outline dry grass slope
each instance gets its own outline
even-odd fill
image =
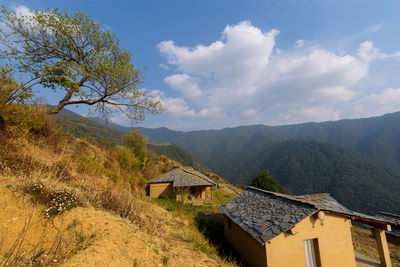
[[[44,266],[52,265],[77,266],[232,266],[210,246],[206,237],[194,227],[188,227],[188,220],[176,216],[152,202],[145,195],[145,187],[146,181],[178,164],[165,157],[158,157],[150,154],[141,160],[123,147],[99,148],[84,141],[63,134],[57,122],[48,116],[44,107],[26,107],[13,107],[6,117],[7,129],[0,132],[0,206],[5,208],[0,210],[0,266],[19,266],[23,265]],[[210,248],[204,251],[195,248],[199,243]]]

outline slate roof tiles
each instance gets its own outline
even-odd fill
[[[215,185],[214,181],[202,174],[193,170],[186,168],[181,167],[177,167],[153,179],[148,181],[148,184],[161,183],[172,182],[174,187],[197,186],[206,186]]]
[[[345,217],[356,218],[359,220],[368,220],[384,224],[388,223],[388,221],[378,217],[371,216],[356,212],[350,211],[339,203],[327,193],[321,194],[298,196],[292,196],[268,191],[249,186],[242,194],[219,208],[222,212],[262,244],[282,233],[290,229],[305,218],[320,210],[328,211],[344,215]]]

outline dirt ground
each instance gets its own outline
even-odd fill
[[[39,255],[39,259],[47,263],[60,263],[64,266],[194,266],[229,266],[220,260],[211,258],[202,252],[193,249],[193,244],[175,237],[183,235],[184,227],[176,227],[185,223],[177,221],[173,218],[167,218],[169,216],[165,210],[155,206],[150,208],[155,209],[155,212],[165,213],[164,215],[170,223],[166,228],[166,239],[155,237],[141,230],[130,222],[109,212],[91,207],[78,207],[57,216],[53,219],[46,219],[43,215],[43,206],[32,206],[29,198],[18,193],[0,177],[0,228],[0,263],[6,261],[13,244],[18,243],[13,255]],[[19,238],[22,232],[24,232],[23,239]],[[16,258],[9,257],[9,262]],[[26,227],[26,231],[20,231]]]

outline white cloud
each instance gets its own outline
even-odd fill
[[[279,32],[274,29],[268,32],[263,32],[259,29],[255,27],[247,20],[236,25],[227,25],[223,32],[221,39],[207,46],[199,45],[193,48],[176,46],[173,41],[163,41],[158,45],[160,52],[166,55],[169,64],[177,66],[177,69],[186,73],[210,77],[212,76],[219,80],[230,81],[234,82],[238,80],[238,76],[242,77],[250,72],[258,71],[263,68],[268,64],[271,54],[275,44],[275,37]],[[243,69],[244,71],[240,74]]]
[[[276,47],[275,38],[280,31],[274,29],[264,32],[246,21],[233,25],[228,25],[223,31],[220,39],[208,45],[199,45],[192,47],[180,46],[172,41],[163,41],[158,46],[161,53],[165,56],[170,67],[178,73],[165,78],[165,82],[172,88],[180,92],[182,100],[186,100],[187,109],[192,110],[191,117],[198,118],[206,114],[214,114],[209,116],[209,125],[219,125],[219,128],[230,126],[252,119],[255,123],[270,123],[275,124],[282,119],[288,122],[301,122],[309,120],[318,121],[339,119],[339,106],[349,102],[357,96],[362,96],[357,90],[357,84],[368,74],[369,62],[375,59],[393,57],[397,57],[400,53],[384,54],[374,47],[372,42],[367,41],[360,45],[357,57],[343,52],[336,53],[317,46],[307,46],[307,42],[300,39],[295,44],[295,48],[291,50],[282,50]],[[177,114],[177,116],[186,116],[187,113]]]
[[[195,114],[194,110],[190,109],[185,100],[181,98],[161,98],[160,100],[162,105],[168,110],[166,111],[170,116],[175,117],[193,117]]]
[[[331,120],[338,120],[339,118],[339,112],[330,107],[326,107],[316,106],[318,107],[304,108],[290,111],[288,114],[282,115],[282,118],[288,123],[309,122],[307,121],[319,122]]]
[[[169,70],[170,69],[167,65],[163,64],[159,64],[159,68],[160,67],[165,70]]]
[[[377,32],[381,30],[383,26],[383,24],[377,24],[373,25],[364,29],[363,33],[365,34],[369,34]]]
[[[374,48],[373,42],[369,41],[366,41],[361,44],[360,45],[358,53],[359,57],[368,62],[369,61],[379,59],[396,58],[400,58],[400,51],[398,51],[392,54],[381,53],[378,48]]]
[[[200,80],[191,76],[187,74],[177,74],[165,77],[164,81],[172,88],[179,91],[183,94],[184,97],[193,98],[201,96],[202,94],[201,89],[200,91],[198,83],[199,85]]]
[[[372,94],[365,97],[357,101],[354,108],[356,113],[362,116],[370,116],[381,115],[385,113],[388,113],[400,111],[400,88],[389,88],[378,94]]]
[[[342,86],[335,86],[337,87],[323,88],[318,91],[321,93],[321,96],[326,97],[327,100],[331,101],[335,100],[344,101],[348,100],[354,97],[356,93],[353,91],[346,88]]]
[[[15,8],[14,9],[17,16],[17,17],[21,18],[22,17],[26,17],[28,18],[33,16],[34,15],[32,11],[32,10],[27,7],[23,5],[20,5]]]
[[[246,110],[243,112],[242,111],[242,116],[247,117],[252,117],[257,114],[258,114],[258,111],[255,109],[251,109],[253,108]]]
[[[300,39],[296,41],[294,45],[295,48],[300,48],[304,46],[305,42],[305,40]]]

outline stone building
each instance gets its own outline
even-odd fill
[[[149,181],[148,184],[149,196],[152,198],[174,198],[178,201],[182,201],[186,203],[201,204],[213,201],[213,188],[216,184],[212,179],[192,169],[181,167],[177,167]]]
[[[225,238],[242,257],[252,266],[290,266],[313,267],[318,266],[331,267],[338,266],[355,267],[356,265],[351,234],[352,221],[369,225],[373,227],[376,238],[382,266],[391,266],[385,231],[391,229],[390,223],[385,219],[366,215],[348,210],[328,194],[322,194],[299,196],[291,196],[267,191],[252,187],[248,187],[243,193],[231,201],[221,206],[220,210],[224,213],[224,226]]]

